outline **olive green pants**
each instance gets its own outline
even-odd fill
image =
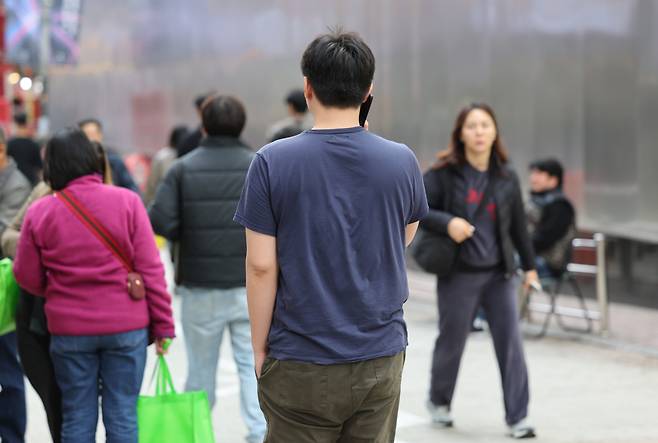
[[[347,443],[389,443],[394,441],[399,403],[401,378],[405,354],[402,352],[393,356],[346,364],[324,365],[267,358],[263,366],[258,385],[259,402],[267,422],[267,434],[264,443]]]

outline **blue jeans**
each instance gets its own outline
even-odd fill
[[[188,362],[188,374],[185,387],[186,391],[206,390],[212,408],[215,402],[216,378],[221,343],[225,329],[229,330],[234,359],[237,366],[240,383],[241,414],[248,431],[247,442],[262,442],[266,429],[266,423],[258,402],[257,388],[246,297],[246,287],[226,289],[197,288],[180,286],[177,291],[182,297],[182,323]]]
[[[536,268],[538,275],[540,279],[550,278],[554,278],[555,276],[554,272],[550,268],[548,264],[544,258],[540,256],[536,256],[535,261]]]
[[[23,443],[26,424],[26,409],[23,372],[18,360],[16,337],[17,333],[14,332],[0,336],[0,441],[4,443]]]
[[[100,394],[102,400],[102,414],[108,443],[138,443],[136,404],[143,378],[148,340],[148,334],[146,328],[123,333],[99,336],[52,336],[50,350],[57,382],[62,392],[62,443],[94,443],[98,417],[98,399]]]

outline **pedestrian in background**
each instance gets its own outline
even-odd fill
[[[204,137],[201,120],[202,120],[201,110],[203,104],[207,98],[217,94],[214,92],[209,92],[195,97],[194,104],[199,121],[199,123],[195,130],[190,132],[178,142],[176,147],[177,155],[179,158],[184,156],[198,147],[199,147],[201,142]]]
[[[519,326],[514,283],[515,267],[514,252],[518,250],[525,275],[525,286],[538,281],[531,242],[528,235],[521,191],[517,177],[509,165],[507,152],[501,141],[498,126],[492,109],[487,104],[475,103],[459,111],[452,133],[449,149],[439,153],[437,163],[424,177],[430,211],[420,224],[423,229],[446,234],[460,247],[450,273],[444,278],[438,278],[439,333],[434,350],[431,374],[430,396],[427,406],[435,423],[452,427],[453,421],[450,410],[461,358],[476,310],[481,305],[484,309],[493,340],[501,374],[507,423],[513,438],[534,437],[534,430],[527,422],[529,394],[527,372]]]
[[[15,331],[0,336],[0,441],[15,442],[23,442],[26,425],[26,409],[23,376],[17,353],[17,340]],[[24,175],[20,172],[15,161],[9,156],[4,132],[0,127],[0,234],[4,232],[30,194],[31,185]],[[1,256],[6,256],[3,250]]]
[[[24,112],[20,112],[14,115],[15,132],[14,136],[10,139],[7,145],[8,154],[14,159],[19,169],[28,180],[33,187],[40,181],[43,166],[42,162],[40,145],[34,140],[28,122],[27,116]]]
[[[303,90],[296,89],[289,92],[285,101],[287,108],[288,117],[275,123],[267,130],[266,139],[270,142],[283,138],[291,137],[311,128],[313,125],[312,119],[308,112],[308,108]]]
[[[139,189],[120,155],[113,149],[103,144],[104,140],[103,125],[98,119],[92,118],[87,118],[78,122],[78,127],[82,130],[91,142],[99,143],[105,146],[106,155],[112,171],[112,181],[117,186],[129,189],[140,195]]]
[[[156,233],[178,244],[177,275],[177,294],[182,295],[182,309],[181,316],[188,361],[188,374],[185,386],[186,391],[206,390],[212,408],[215,403],[216,381],[221,342],[225,331],[229,332],[233,354],[240,380],[240,401],[242,418],[248,430],[247,441],[251,443],[261,443],[265,432],[265,421],[258,404],[247,304],[244,261],[246,252],[245,238],[241,227],[232,220],[243,187],[246,174],[255,153],[239,139],[246,122],[246,112],[241,102],[233,96],[210,96],[203,105],[201,111],[204,137],[199,147],[175,162],[157,191],[155,200],[149,210],[150,218]]]
[[[152,159],[150,172],[147,181],[145,196],[145,202],[147,206],[154,200],[157,188],[165,176],[171,166],[177,157],[176,145],[188,134],[187,126],[180,125],[173,128],[170,133],[167,145],[159,150]]]
[[[51,357],[49,352],[50,346],[50,334],[47,328],[47,324],[44,308],[44,298],[35,296],[21,289],[16,315],[16,335],[21,365],[26,376],[42,401],[46,414],[47,420],[53,443],[61,443],[61,426],[62,422],[61,401],[61,392],[57,384]],[[7,256],[14,259],[19,238],[26,211],[32,203],[44,196],[49,195],[52,191],[48,184],[42,181],[37,184],[17,215],[1,236],[2,249]],[[99,143],[94,143],[94,147],[101,163],[105,165],[103,180],[104,184],[112,184],[111,173],[103,147]]]
[[[79,129],[65,129],[54,136],[46,145],[44,179],[56,194],[43,197],[34,203],[26,213],[17,250],[14,272],[19,285],[29,293],[46,298],[45,312],[51,337],[50,350],[56,379],[62,393],[62,443],[94,442],[98,416],[98,400],[101,382],[103,419],[108,441],[137,443],[136,400],[140,390],[146,357],[146,347],[150,340],[155,340],[158,352],[163,352],[164,339],[175,336],[170,297],[166,290],[164,271],[145,209],[138,195],[124,189],[103,184],[102,179],[105,167],[89,139]],[[116,246],[116,255],[100,238],[105,238]],[[141,286],[143,292],[133,291],[128,283]],[[96,234],[90,225],[97,225],[104,235]],[[127,265],[140,277],[131,279]],[[74,207],[86,214],[78,218]]]
[[[529,180],[531,193],[530,198],[526,205],[526,211],[531,239],[536,255],[536,267],[541,278],[559,277],[564,272],[571,257],[572,248],[571,244],[576,235],[575,216],[575,209],[563,191],[563,167],[558,160],[549,158],[534,161],[529,165],[530,173]]]

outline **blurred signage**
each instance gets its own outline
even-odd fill
[[[22,65],[26,65],[38,70],[40,65],[42,32],[44,20],[48,21],[50,44],[49,64],[76,64],[79,56],[79,45],[78,41],[80,26],[81,0],[5,0],[6,18],[5,40],[6,44],[6,62]],[[44,12],[43,7],[49,8]]]

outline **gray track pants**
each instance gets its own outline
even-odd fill
[[[439,335],[435,344],[431,375],[430,400],[436,405],[450,405],[453,396],[461,358],[476,310],[481,304],[484,309],[490,329],[501,374],[507,423],[513,424],[526,417],[529,398],[528,377],[518,323],[518,315],[514,280],[505,278],[504,274],[499,271],[484,272],[454,273],[451,277],[438,281],[439,327]]]

